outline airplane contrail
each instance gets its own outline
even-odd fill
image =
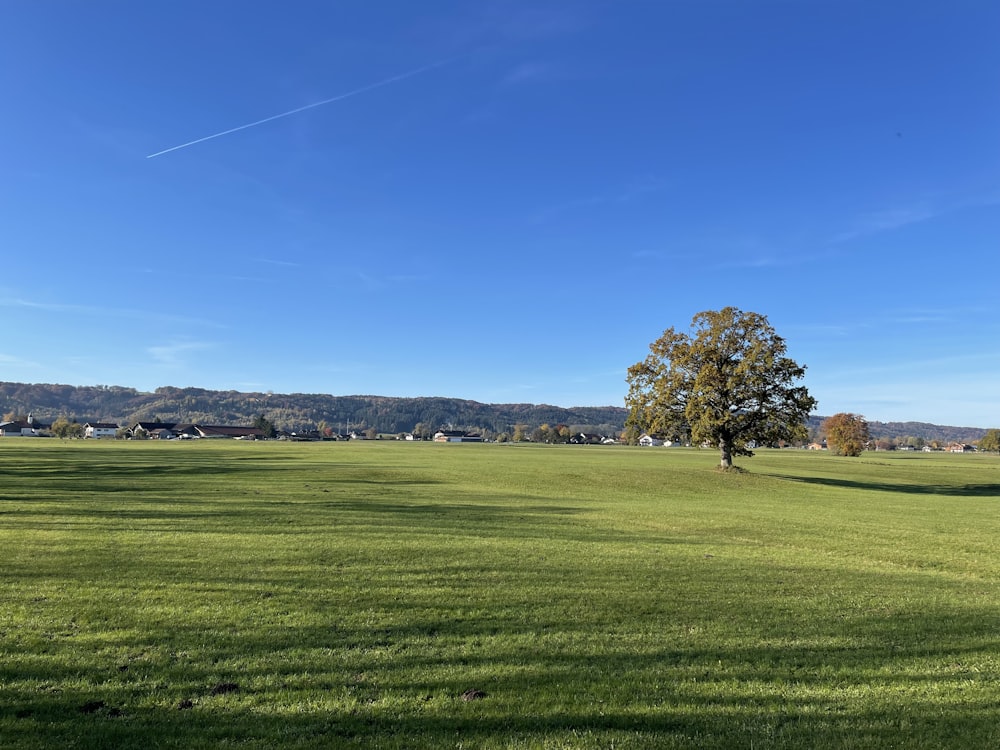
[[[340,95],[316,102],[253,122],[226,130],[150,154],[145,158],[149,159],[159,156],[226,135],[253,127],[311,109],[345,99],[411,77],[418,75],[434,68],[440,67],[450,62],[455,58],[450,58],[426,65],[359,88]]]

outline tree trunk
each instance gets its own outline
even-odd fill
[[[727,470],[732,468],[732,447],[730,441],[723,438],[719,440],[720,456],[720,465],[722,469]]]

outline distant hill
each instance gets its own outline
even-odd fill
[[[615,406],[566,408],[541,404],[486,404],[469,400],[440,397],[403,398],[365,395],[287,394],[209,390],[163,386],[150,393],[122,386],[81,386],[0,382],[0,413],[32,414],[41,421],[51,421],[62,415],[80,421],[128,423],[138,421],[170,421],[215,424],[248,425],[261,414],[278,427],[289,430],[311,430],[322,422],[336,431],[374,427],[382,433],[409,432],[420,422],[432,430],[451,425],[454,429],[487,430],[496,433],[512,431],[514,425],[525,424],[529,430],[542,424],[566,425],[575,430],[613,435],[623,431],[627,409]],[[870,422],[872,438],[896,438],[914,437],[945,442],[976,442],[987,430],[979,428],[943,426],[918,422]],[[817,416],[809,418],[809,428],[817,429],[825,417]]]
[[[985,428],[945,426],[921,422],[888,422],[870,421],[869,426],[870,436],[876,440],[880,439],[899,440],[911,437],[920,438],[927,442],[936,441],[943,443],[959,442],[964,443],[975,443],[987,432]],[[809,418],[808,424],[811,430],[819,428],[825,417],[814,416]]]
[[[988,429],[982,428],[943,426],[919,422],[870,422],[870,432],[873,438],[891,438],[920,437],[926,440],[938,440],[945,443],[957,442],[964,443],[975,443],[985,435]]]
[[[336,431],[373,427],[384,433],[408,432],[421,422],[432,430],[450,425],[454,428],[510,432],[516,424],[527,425],[530,430],[542,424],[565,425],[583,431],[615,435],[623,429],[627,411],[621,406],[564,408],[548,405],[522,404],[484,404],[475,401],[440,397],[402,398],[364,395],[340,396],[321,394],[283,394],[210,390],[164,386],[150,393],[119,386],[78,386],[47,384],[26,384],[2,382],[0,386],[0,413],[32,414],[41,421],[51,421],[61,415],[81,422],[94,421],[125,423],[139,421],[170,421],[215,424],[249,424],[261,414],[278,427],[290,430],[314,429],[321,421]]]

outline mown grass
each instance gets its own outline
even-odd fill
[[[592,447],[404,444],[103,443],[9,440],[0,442],[0,741],[3,747],[148,747],[609,748],[992,747],[1000,745],[1000,507],[1000,460],[990,456],[870,454],[855,460],[795,451],[766,451],[742,463],[749,473],[719,475],[713,452]],[[464,701],[469,688],[486,695]]]

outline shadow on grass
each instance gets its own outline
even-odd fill
[[[554,713],[505,713],[489,708],[490,698],[473,702],[452,701],[443,707],[414,695],[403,710],[385,711],[376,706],[272,712],[265,707],[244,707],[238,699],[212,705],[196,704],[188,712],[169,707],[105,708],[91,715],[54,711],[44,705],[12,725],[11,747],[52,747],[38,742],[35,728],[44,727],[41,736],[75,747],[155,748],[276,747],[317,748],[364,747],[380,748],[547,747],[588,748],[720,748],[749,747],[788,748],[894,748],[991,747],[999,734],[988,727],[999,718],[997,709],[981,701],[942,710],[931,720],[926,714],[929,704],[915,701],[909,710],[888,714],[877,708],[844,713],[838,705],[820,702],[762,709],[757,704],[684,704],[660,707],[646,716],[626,708],[581,710],[570,708]]]
[[[366,502],[362,501],[332,502],[325,506],[331,510],[380,515],[398,515],[408,521],[414,516],[432,516],[436,517],[456,514],[464,516],[469,520],[484,519],[505,519],[513,516],[544,515],[556,515],[563,516],[576,515],[584,512],[584,508],[557,504],[509,505],[502,505],[498,503],[478,503],[470,501],[466,502],[450,502],[398,503],[379,501]]]
[[[844,608],[808,616],[787,601],[762,599],[740,612],[733,595],[771,577],[763,570],[756,580],[712,562],[698,570],[702,600],[689,607],[669,600],[669,592],[682,596],[690,584],[651,586],[636,597],[626,578],[661,570],[658,566],[607,572],[607,563],[574,576],[571,559],[544,563],[516,554],[484,559],[460,546],[397,558],[380,548],[352,567],[351,549],[341,555],[331,534],[331,553],[309,558],[312,568],[290,565],[173,566],[169,554],[154,555],[136,576],[119,578],[91,603],[32,602],[35,611],[51,607],[45,630],[26,635],[0,621],[0,651],[13,657],[0,662],[0,746],[18,747],[425,747],[749,747],[863,747],[991,747],[1000,739],[1000,685],[993,670],[1000,632],[1000,613],[992,600],[958,606],[929,594],[861,611],[854,597],[877,590],[881,575],[859,573],[837,580]],[[441,508],[433,502],[322,502],[309,524],[339,517],[392,530],[393,524],[436,530],[450,514],[455,531],[511,540],[513,519],[529,516],[519,531],[552,539],[584,537],[572,526],[579,507],[533,502],[529,507],[493,506],[484,496]],[[678,617],[723,636],[690,637]],[[6,569],[7,581],[29,581],[36,568]],[[486,692],[485,699],[466,703],[460,695],[473,686]],[[905,591],[920,592],[929,579],[913,574]],[[155,601],[183,603],[171,620]],[[154,599],[153,615],[141,615],[140,595]],[[382,579],[364,574],[387,567]],[[217,685],[239,686],[221,695]]]
[[[1000,483],[967,484],[961,485],[921,484],[878,482],[852,480],[830,477],[811,477],[772,473],[764,473],[763,475],[796,482],[849,489],[872,491],[880,491],[907,494],[965,497],[986,497],[1000,499]]]
[[[463,744],[475,746],[670,747],[747,747],[751,737],[759,747],[990,747],[1000,734],[1000,709],[994,677],[959,667],[969,654],[980,657],[996,648],[983,612],[949,616],[865,617],[852,626],[868,635],[849,646],[750,645],[709,648],[664,645],[643,653],[630,652],[612,640],[567,624],[562,634],[591,648],[548,648],[523,640],[505,652],[463,651],[459,642],[442,655],[412,655],[417,640],[431,638],[472,640],[490,636],[495,624],[474,621],[371,630],[364,628],[293,628],[252,632],[239,639],[239,650],[196,662],[179,658],[147,678],[128,683],[119,664],[107,663],[106,672],[51,669],[39,672],[5,668],[3,676],[9,688],[0,699],[0,723],[13,746],[121,747],[208,747],[223,743],[265,746],[453,747]],[[903,626],[917,635],[949,633],[947,642],[914,641],[903,647],[880,643],[878,634]],[[147,645],[159,636],[181,643],[200,643],[205,636],[194,627],[170,633],[150,633]],[[272,669],[242,666],[237,654],[271,656]],[[460,698],[471,686],[485,691],[484,699],[471,703]],[[930,657],[932,664],[913,667]]]
[[[578,516],[587,509],[554,502],[546,505],[543,498],[533,497],[533,504],[511,505],[500,499],[485,497],[478,502],[471,495],[466,502],[451,502],[388,500],[374,496],[368,500],[325,500],[330,495],[318,494],[295,500],[281,500],[245,493],[235,499],[218,501],[183,498],[143,498],[126,500],[44,501],[44,513],[33,507],[39,498],[31,496],[3,496],[20,504],[0,507],[0,523],[22,529],[82,528],[97,531],[141,531],[136,522],[150,522],[149,530],[198,533],[225,531],[244,534],[316,534],[328,529],[332,533],[367,527],[398,528],[410,531],[460,532],[464,535],[495,536],[498,532],[517,535],[533,528],[551,538],[561,538],[573,527],[549,519]],[[374,482],[380,487],[392,487],[384,482]],[[422,483],[406,482],[408,488]]]

